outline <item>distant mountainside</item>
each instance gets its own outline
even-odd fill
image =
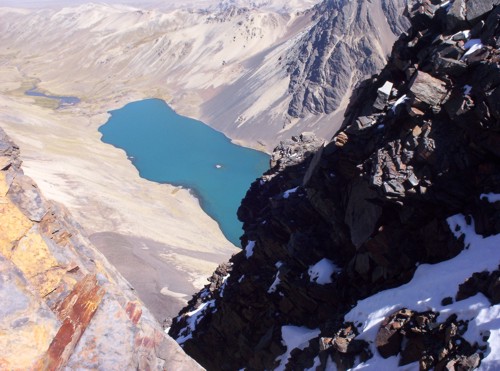
[[[20,70],[28,82],[57,95],[77,96],[86,104],[99,105],[119,100],[128,95],[163,98],[182,114],[200,119],[237,141],[256,147],[270,150],[281,140],[308,129],[329,140],[340,123],[349,93],[360,79],[380,71],[397,35],[408,26],[401,15],[404,0],[344,1],[325,0],[311,9],[318,1],[302,1],[294,3],[274,0],[253,2],[225,1],[203,7],[163,11],[138,9],[127,6],[92,4],[58,10],[26,10],[0,9],[0,56],[4,62]]]
[[[289,105],[288,114],[293,117],[303,116],[307,113],[319,114],[331,113],[340,108],[345,108],[352,89],[359,81],[379,71],[385,64],[395,38],[409,26],[406,18],[401,16],[405,1],[357,1],[329,0],[319,4],[315,10],[316,23],[299,41],[288,56],[287,61],[290,78],[289,91],[293,97]]]
[[[363,82],[351,98],[343,126],[326,146],[309,132],[280,143],[274,151],[270,170],[251,186],[237,214],[244,223],[244,250],[216,270],[205,288],[197,294],[175,320],[170,332],[189,354],[209,370],[262,369],[293,370],[391,370],[395,369],[446,370],[500,370],[500,4],[494,0],[411,1],[406,5],[412,28],[397,40],[388,63],[381,73]]]

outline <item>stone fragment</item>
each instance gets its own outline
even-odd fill
[[[388,358],[392,356],[397,355],[401,350],[401,346],[403,338],[402,334],[398,331],[401,327],[401,324],[396,320],[398,313],[397,312],[384,320],[381,325],[376,337],[375,342],[378,351],[383,358]]]
[[[34,224],[7,198],[0,198],[0,251],[6,258],[10,258],[12,254],[12,248],[15,242],[21,239]]]
[[[140,319],[142,314],[142,310],[141,305],[138,301],[131,301],[133,302],[128,302],[126,305],[125,310],[130,319],[134,325],[137,325]]]
[[[87,275],[84,279],[77,283],[68,297],[60,304],[56,310],[62,323],[60,328],[50,345],[43,360],[40,361],[39,366],[44,369],[49,370],[58,370],[64,367],[83,334],[88,326],[100,304],[104,295],[104,290],[98,286],[96,275]]]
[[[470,31],[461,31],[452,36],[452,40],[454,41],[458,41],[462,40],[466,41],[469,37],[470,35]]]
[[[408,0],[406,10],[410,18],[413,27],[418,30],[425,30],[432,24],[432,20],[436,11],[438,8],[438,6],[432,4],[431,1],[425,0],[422,1],[418,0]]]
[[[0,369],[5,370],[28,370],[35,369],[35,364],[44,354],[57,330],[58,325],[56,317],[31,289],[27,281],[17,267],[0,253],[0,330]]]
[[[321,145],[313,157],[305,175],[304,176],[302,184],[304,187],[307,186],[312,176],[314,175],[320,164],[324,149],[324,145]]]
[[[360,247],[363,242],[372,234],[381,214],[381,207],[368,200],[376,197],[376,191],[372,190],[366,182],[362,181],[353,182],[350,189],[345,216],[345,223],[349,226],[352,243],[357,247]]]
[[[408,183],[413,187],[415,187],[419,184],[419,180],[416,175],[412,172],[411,172],[409,176],[407,178]]]
[[[418,70],[410,85],[410,90],[416,98],[420,101],[432,106],[438,105],[445,96],[447,92],[446,86],[445,82],[433,77],[426,73]]]
[[[377,97],[373,105],[374,108],[378,110],[384,110],[387,105],[389,97],[390,98],[393,85],[393,83],[386,81],[383,86],[378,89],[377,92]]]
[[[437,73],[441,75],[460,76],[466,71],[467,65],[466,63],[460,60],[439,56],[435,58],[434,67]]]
[[[403,185],[396,180],[393,179],[383,183],[383,187],[384,191],[387,195],[398,196],[404,196],[405,192],[405,189]]]
[[[33,221],[40,222],[48,210],[47,203],[41,194],[39,189],[34,183],[32,179],[24,175],[20,174],[15,178],[10,187],[8,195],[21,210]]]
[[[488,12],[492,10],[495,5],[500,5],[500,0],[467,0],[467,6],[466,17],[467,21],[473,25],[477,23],[480,19],[482,17]]]
[[[66,272],[65,267],[61,266],[60,262],[54,258],[53,254],[49,249],[46,243],[39,233],[37,227],[34,227],[19,241],[11,256],[12,261],[23,273],[40,295],[42,298],[51,292],[56,289],[59,283]]]
[[[0,170],[4,170],[8,168],[12,163],[11,157],[9,156],[0,156]]]
[[[333,342],[333,338],[326,337],[322,337],[319,339],[319,343],[320,351],[324,351],[332,347]]]
[[[435,149],[435,142],[432,138],[424,137],[417,148],[417,153],[422,159],[426,160],[431,156]]]
[[[355,133],[363,130],[373,126],[376,122],[375,118],[368,116],[362,116],[358,118],[357,118],[354,124],[352,125],[348,128],[345,130],[349,133]]]
[[[458,29],[463,29],[467,26],[466,19],[466,4],[465,0],[456,0],[451,3],[446,16],[446,27],[449,32],[452,32]]]
[[[343,132],[341,132],[335,136],[333,140],[336,146],[338,147],[342,147],[346,144],[348,140],[348,136]]]

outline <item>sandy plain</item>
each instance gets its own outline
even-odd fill
[[[3,65],[0,69],[0,124],[20,147],[24,172],[34,179],[46,197],[64,204],[72,213],[96,245],[129,281],[159,320],[175,315],[194,291],[202,287],[218,263],[225,261],[238,249],[225,239],[216,222],[204,213],[197,200],[188,190],[165,184],[159,184],[142,179],[123,151],[100,141],[100,134],[97,130],[107,119],[107,110],[120,107],[127,102],[144,98],[141,94],[129,94],[111,102],[102,102],[98,108],[83,101],[76,106],[58,109],[54,101],[43,98],[25,96],[24,92],[31,82],[24,79],[17,69]]]

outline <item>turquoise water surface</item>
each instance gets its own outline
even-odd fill
[[[80,99],[76,97],[66,96],[58,96],[48,95],[44,93],[38,91],[36,87],[26,91],[25,94],[29,96],[36,96],[43,97],[56,100],[59,102],[58,108],[61,108],[74,105],[80,102]]]
[[[236,212],[250,184],[268,168],[269,156],[264,153],[232,144],[228,138],[199,121],[178,115],[164,101],[157,99],[148,99],[131,103],[120,109],[109,112],[111,116],[107,123],[99,128],[103,141],[125,150],[127,154],[143,178],[157,182],[183,186],[192,190],[199,199],[202,207],[210,216],[218,222],[225,236],[236,246],[240,246],[239,238],[242,234],[242,224],[237,220]]]

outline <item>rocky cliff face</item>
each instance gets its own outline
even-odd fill
[[[292,50],[289,57],[288,68],[290,75],[289,91],[292,96],[287,113],[293,117],[303,116],[307,113],[320,114],[328,114],[347,104],[346,98],[348,98],[354,86],[364,78],[380,71],[385,64],[393,44],[399,34],[408,28],[407,18],[402,17],[402,10],[405,4],[404,0],[389,1],[385,0],[363,1],[327,0],[315,7],[317,22]]]
[[[23,174],[18,149],[0,128],[0,296],[2,304],[0,311],[0,369],[19,370],[35,369],[40,370],[79,369],[164,369],[187,370],[202,369],[199,365],[187,356],[173,340],[166,335],[148,310],[137,297],[133,289],[81,233],[80,228],[62,206],[46,200],[31,179]]]
[[[413,27],[396,42],[387,67],[377,76],[362,83],[353,96],[341,129],[325,147],[308,134],[280,144],[273,155],[272,169],[251,186],[237,215],[244,223],[243,250],[215,272],[206,288],[196,295],[176,319],[170,332],[185,350],[208,369],[307,369],[367,367],[382,370],[410,364],[421,369],[452,370],[499,369],[499,284],[500,242],[500,49],[500,7],[495,0],[408,1],[407,11]]]

